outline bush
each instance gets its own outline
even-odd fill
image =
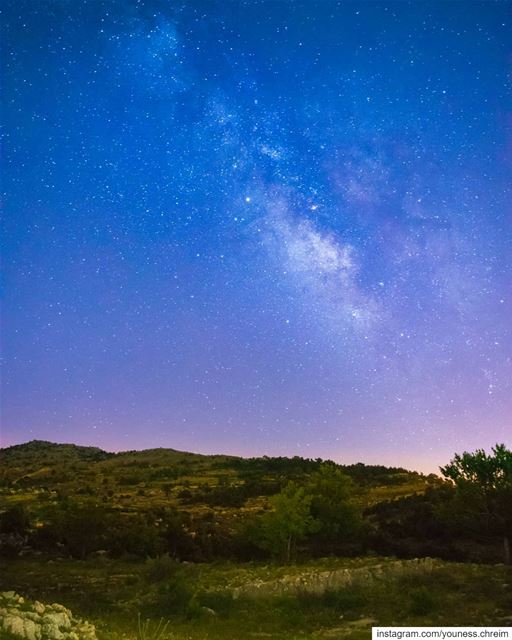
[[[171,580],[179,570],[179,563],[166,554],[153,559],[146,560],[147,578],[151,583],[160,582],[164,580]]]
[[[436,607],[435,597],[427,587],[420,587],[416,589],[413,589],[410,593],[411,602],[410,609],[410,614],[422,616],[430,614]]]
[[[151,609],[162,615],[183,615],[187,613],[193,595],[191,590],[185,579],[179,572],[158,585],[154,605]]]

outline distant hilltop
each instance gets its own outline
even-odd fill
[[[155,448],[139,450],[129,450],[117,452],[108,452],[96,446],[82,445],[78,445],[71,443],[55,443],[50,441],[34,439],[25,443],[18,444],[5,447],[0,447],[0,457],[7,459],[18,456],[26,456],[46,454],[57,454],[61,457],[67,458],[68,457],[84,460],[100,460],[112,458],[118,456],[123,456],[140,455],[145,457],[149,456],[153,456],[159,457],[163,455],[182,455],[200,458],[209,457],[219,457],[180,451],[170,448]],[[235,456],[220,456],[224,458],[237,457]]]
[[[391,480],[394,484],[399,477],[412,476],[419,477],[423,475],[400,467],[388,467],[381,465],[366,465],[362,463],[343,465],[318,458],[314,460],[297,456],[289,457],[273,457],[267,456],[248,458],[238,456],[218,454],[203,454],[181,451],[170,448],[157,448],[116,452],[108,452],[94,446],[85,446],[68,443],[55,443],[43,440],[32,440],[25,443],[0,448],[0,458],[3,468],[0,477],[8,475],[10,481],[19,482],[19,473],[23,478],[50,476],[54,479],[67,468],[85,472],[88,465],[92,465],[89,471],[96,465],[95,472],[102,473],[112,473],[115,477],[118,470],[136,466],[141,470],[152,468],[190,470],[203,474],[208,469],[236,469],[263,473],[267,471],[274,473],[309,473],[322,464],[335,464],[358,482],[380,478],[387,484]]]
[[[41,440],[32,440],[25,443],[14,445],[0,449],[0,456],[5,462],[16,459],[21,456],[26,459],[37,458],[48,455],[57,455],[61,458],[65,459],[95,460],[106,459],[115,454],[109,453],[97,447],[89,446],[83,446],[72,444],[62,444]]]

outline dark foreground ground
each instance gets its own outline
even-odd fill
[[[501,565],[483,565],[450,563],[437,560],[396,560],[389,558],[324,559],[291,566],[255,563],[178,564],[167,558],[149,561],[117,561],[101,558],[86,561],[68,560],[46,560],[40,557],[4,561],[0,581],[0,591],[14,590],[27,598],[49,603],[58,602],[94,623],[100,640],[116,640],[123,638],[150,640],[273,638],[283,640],[315,638],[368,638],[374,625],[403,625],[512,626],[512,569]],[[162,619],[168,625],[162,635],[157,629]],[[139,617],[145,623],[140,628]]]

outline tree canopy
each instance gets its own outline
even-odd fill
[[[304,487],[300,487],[294,482],[289,482],[280,493],[270,498],[272,510],[264,514],[261,519],[259,533],[259,545],[276,556],[279,556],[289,562],[296,542],[305,539],[308,534],[318,529],[318,524],[310,512],[312,497],[307,494]]]
[[[480,449],[472,453],[465,452],[461,455],[457,454],[449,464],[441,468],[443,475],[455,483],[460,507],[472,521],[471,524],[480,527],[488,533],[501,536],[503,540],[504,556],[505,563],[510,563],[510,537],[512,533],[512,452],[503,444],[497,444],[492,450],[492,454],[487,454],[484,450]]]

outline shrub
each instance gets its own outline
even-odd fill
[[[193,595],[191,589],[181,574],[176,574],[158,585],[153,609],[164,615],[181,615],[186,614]]]
[[[146,560],[147,578],[151,583],[172,579],[179,570],[179,564],[167,554],[153,559]]]
[[[420,587],[410,591],[410,596],[411,602],[410,609],[410,613],[421,616],[430,614],[436,607],[435,597],[427,587]]]

